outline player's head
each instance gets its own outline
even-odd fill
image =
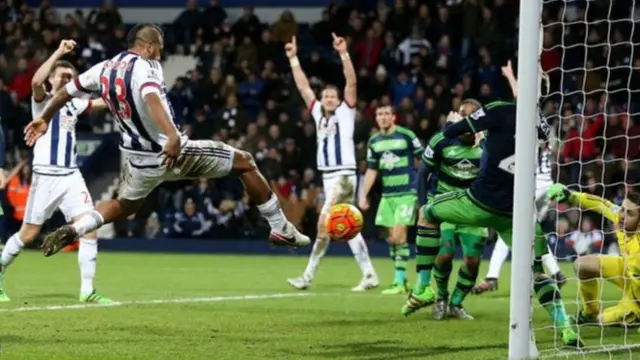
[[[633,190],[629,190],[622,204],[622,207],[619,211],[619,225],[623,231],[630,233],[634,233],[640,230],[640,192]]]
[[[127,35],[127,41],[129,49],[134,51],[146,59],[155,60],[160,60],[164,44],[163,30],[155,24],[149,23],[145,23],[143,24],[138,24],[131,29]]]
[[[53,91],[54,92],[67,84],[76,74],[76,69],[69,61],[60,60],[55,63],[51,72],[48,79]]]
[[[339,90],[336,86],[332,85],[328,85],[322,90],[321,95],[321,102],[324,111],[331,112],[335,111],[337,107],[338,107],[340,103]]]
[[[395,120],[394,108],[390,105],[381,105],[376,108],[376,121],[381,131],[385,132],[389,130],[394,124]]]
[[[471,98],[467,98],[462,101],[458,110],[459,114],[464,118],[469,116],[476,111],[482,107],[482,104],[478,100]],[[474,142],[475,138],[474,134],[470,133],[465,133],[467,134],[460,135],[460,139],[464,142],[470,144]]]
[[[471,98],[467,98],[462,101],[459,110],[458,110],[461,116],[464,117],[470,116],[473,113],[482,107],[482,105],[478,100]]]

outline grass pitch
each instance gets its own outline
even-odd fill
[[[400,316],[400,309],[406,298],[402,296],[382,296],[375,290],[361,294],[351,294],[348,290],[360,280],[359,270],[351,258],[331,257],[324,259],[312,289],[304,292],[293,290],[285,282],[286,278],[299,275],[306,264],[306,256],[264,256],[160,255],[109,253],[100,254],[96,284],[100,293],[119,302],[111,306],[87,306],[78,303],[79,279],[76,254],[61,254],[45,260],[40,253],[28,252],[19,257],[5,276],[5,289],[13,301],[0,305],[0,359],[182,359],[474,359],[506,359],[508,343],[509,273],[506,265],[498,292],[467,298],[465,305],[476,321],[432,321],[430,309],[425,309],[408,318]],[[640,344],[640,336],[634,329],[589,327],[583,330],[584,341],[591,346],[606,345]],[[553,329],[544,311],[536,307],[534,326],[543,329],[537,332],[538,346],[545,356],[557,354]],[[576,359],[640,359],[640,349],[608,353],[593,353],[570,356]],[[376,259],[375,264],[385,286],[391,281],[392,267],[388,259]],[[575,280],[562,289],[570,312],[574,312],[577,296]],[[616,289],[605,287],[605,299],[616,300]],[[567,263],[563,269],[570,278],[573,274]],[[454,286],[457,264],[450,284]]]

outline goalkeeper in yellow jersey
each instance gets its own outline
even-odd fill
[[[628,193],[621,206],[617,206],[609,201],[599,197],[583,193],[571,191],[561,184],[554,184],[547,190],[547,197],[552,200],[578,205],[581,209],[594,211],[600,213],[614,224],[616,231],[616,238],[622,255],[615,255],[593,254],[580,257],[574,263],[574,268],[580,282],[579,289],[582,301],[582,308],[575,319],[578,324],[593,323],[607,325],[640,323],[640,193],[636,192]],[[607,308],[602,311],[600,297],[600,278],[612,283],[622,291],[622,297],[618,304]]]

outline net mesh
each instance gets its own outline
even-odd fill
[[[640,53],[640,33],[636,28],[635,21],[640,13],[635,1],[585,1],[545,0],[542,15],[543,40],[541,44],[540,63],[550,82],[550,91],[544,103],[544,112],[553,119],[557,143],[553,153],[554,181],[565,184],[573,189],[602,197],[620,206],[627,192],[638,185],[638,169],[640,165]],[[540,308],[535,299],[532,324],[541,358],[559,357],[593,359],[632,359],[640,356],[640,334],[634,326],[624,322],[640,320],[640,304],[631,294],[634,290],[640,298],[640,287],[636,290],[631,279],[610,267],[605,271],[615,277],[602,282],[597,300],[606,315],[613,319],[615,310],[626,310],[626,316],[621,314],[613,326],[581,325],[577,327],[586,347],[578,351],[565,348],[559,338],[559,330],[551,324],[545,311]],[[560,205],[546,216],[551,225],[550,245],[563,265],[568,281],[561,291],[569,315],[575,315],[583,308],[577,276],[569,264],[575,260],[588,261],[590,255],[602,254],[616,256],[627,251],[640,251],[631,247],[623,248],[618,244],[613,224],[597,212]],[[629,297],[623,307],[618,303],[624,296]],[[634,265],[627,262],[625,266],[629,268]]]

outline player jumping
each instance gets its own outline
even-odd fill
[[[485,227],[461,225],[443,222],[440,226],[441,236],[438,250],[423,242],[424,238],[419,238],[416,246],[421,248],[418,252],[430,254],[417,257],[417,272],[423,276],[429,275],[427,271],[433,263],[433,275],[436,282],[437,295],[433,313],[435,319],[439,320],[449,317],[470,320],[474,320],[462,306],[463,301],[474,285],[477,277],[487,231]],[[478,176],[482,149],[475,141],[473,134],[465,134],[453,139],[447,139],[441,131],[432,137],[422,157],[424,163],[420,170],[419,181],[420,185],[420,202],[422,206],[427,199],[432,203],[435,196],[467,189]],[[456,285],[450,299],[448,287],[457,242],[462,246],[463,262],[459,269]],[[472,98],[462,101],[458,116],[454,116],[449,126],[481,108],[481,104]],[[422,284],[429,285],[430,277],[419,279]],[[437,250],[435,262],[427,257],[433,258]]]
[[[575,319],[578,324],[627,325],[637,325],[640,320],[640,305],[637,300],[640,296],[640,284],[637,279],[640,272],[640,193],[631,191],[627,193],[621,207],[597,196],[568,190],[564,185],[554,184],[547,190],[547,196],[551,200],[573,204],[586,211],[594,211],[601,214],[615,225],[617,241],[622,255],[591,254],[579,257],[574,263],[574,268],[579,280],[579,289],[582,302],[582,308]],[[601,288],[600,279],[609,281],[622,291],[622,298],[617,305],[601,310]]]
[[[287,280],[290,285],[298,289],[306,289],[310,286],[321,259],[325,255],[330,240],[324,227],[324,220],[332,205],[347,200],[354,202],[357,183],[355,149],[353,138],[355,123],[357,95],[357,80],[355,71],[347,50],[347,45],[344,39],[333,34],[333,48],[339,53],[343,66],[343,70],[346,82],[343,101],[340,101],[338,89],[331,85],[324,88],[318,101],[301,66],[297,54],[297,47],[295,37],[285,45],[285,50],[291,66],[295,83],[315,122],[317,134],[317,167],[322,172],[325,201],[318,219],[318,234],[306,268],[302,276]],[[379,281],[370,259],[367,246],[361,234],[348,242],[363,275],[362,281],[351,290],[360,291],[378,287]]]
[[[173,117],[173,112],[167,98],[162,69],[159,62],[164,42],[162,30],[152,24],[142,24],[134,27],[126,37],[130,49],[94,66],[57,91],[45,109],[25,128],[25,139],[30,146],[47,131],[51,120],[60,108],[73,97],[78,97],[89,92],[100,92],[116,120],[122,134],[119,148],[128,153],[129,158],[123,170],[119,198],[99,203],[97,209],[83,216],[71,225],[63,226],[45,238],[43,249],[45,256],[55,254],[78,237],[95,230],[104,224],[123,219],[137,211],[148,194],[162,182],[205,177],[214,178],[230,175],[239,176],[250,198],[254,202],[271,227],[269,241],[275,245],[304,246],[310,244],[309,238],[298,232],[284,216],[277,198],[260,172],[250,154],[217,141],[193,141],[180,133]]]
[[[458,122],[443,129],[444,138],[452,139],[469,132],[476,133],[488,130],[481,159],[480,174],[467,191],[458,191],[438,196],[427,205],[422,207],[419,216],[416,243],[425,245],[417,248],[417,255],[423,256],[431,262],[419,274],[420,279],[427,279],[430,275],[428,268],[433,267],[433,257],[436,252],[440,239],[440,224],[444,222],[463,225],[494,228],[507,244],[512,244],[512,221],[514,182],[513,174],[515,149],[516,104],[502,102],[492,102]],[[534,277],[534,289],[542,306],[546,309],[560,331],[563,344],[570,346],[582,346],[578,335],[573,329],[565,309],[561,294],[554,280],[545,274],[539,258],[549,251],[541,226],[536,222],[534,252],[536,260],[533,267]],[[419,282],[412,290],[402,312],[405,316],[434,303],[437,297],[431,287]],[[540,110],[537,123],[538,138],[545,141],[548,137],[550,129]],[[529,239],[518,239],[518,241],[529,241]]]
[[[364,211],[368,210],[369,204],[367,197],[375,182],[380,172],[382,183],[382,194],[375,220],[376,225],[387,229],[390,252],[390,256],[394,264],[395,271],[394,282],[389,288],[383,290],[382,294],[399,294],[408,292],[406,272],[407,265],[410,255],[410,249],[407,241],[408,227],[415,225],[416,205],[417,198],[416,193],[414,157],[419,156],[423,149],[421,142],[411,130],[394,124],[395,116],[392,106],[383,105],[376,108],[376,121],[381,131],[369,138],[367,156],[368,168],[365,173],[363,191],[359,206]]]
[[[505,262],[510,252],[509,248],[502,238],[498,237],[490,259],[489,268],[485,280],[474,287],[472,293],[479,294],[489,291],[494,291],[498,289],[498,281],[501,269]],[[546,191],[553,183],[552,177],[551,160],[552,153],[549,140],[542,142],[538,151],[538,159],[536,169],[536,199],[540,199],[546,197]],[[566,277],[562,274],[558,263],[552,251],[550,249],[548,253],[542,256],[542,262],[547,271],[561,287],[566,283]],[[510,60],[506,66],[502,67],[502,72],[509,82],[514,97],[517,97],[517,82]]]
[[[91,109],[103,109],[107,107],[102,99],[68,99],[59,110],[53,113],[51,125],[35,143],[32,166],[33,176],[26,207],[24,219],[20,230],[9,238],[1,256],[2,266],[5,271],[19,254],[25,245],[32,243],[40,233],[43,223],[50,218],[58,208],[63,213],[68,221],[77,221],[85,214],[94,211],[94,205],[84,179],[76,164],[76,144],[75,125],[80,114],[86,113]],[[33,115],[39,114],[53,96],[45,91],[45,81],[49,82],[53,94],[63,88],[76,74],[75,67],[66,61],[60,61],[61,57],[74,50],[76,43],[72,40],[63,40],[56,51],[42,64],[33,77],[31,105]],[[96,259],[98,250],[96,232],[92,231],[79,235],[78,261],[81,275],[80,301],[105,303],[111,301],[96,293],[92,283],[96,272]],[[3,291],[0,300],[5,301],[10,300]]]

